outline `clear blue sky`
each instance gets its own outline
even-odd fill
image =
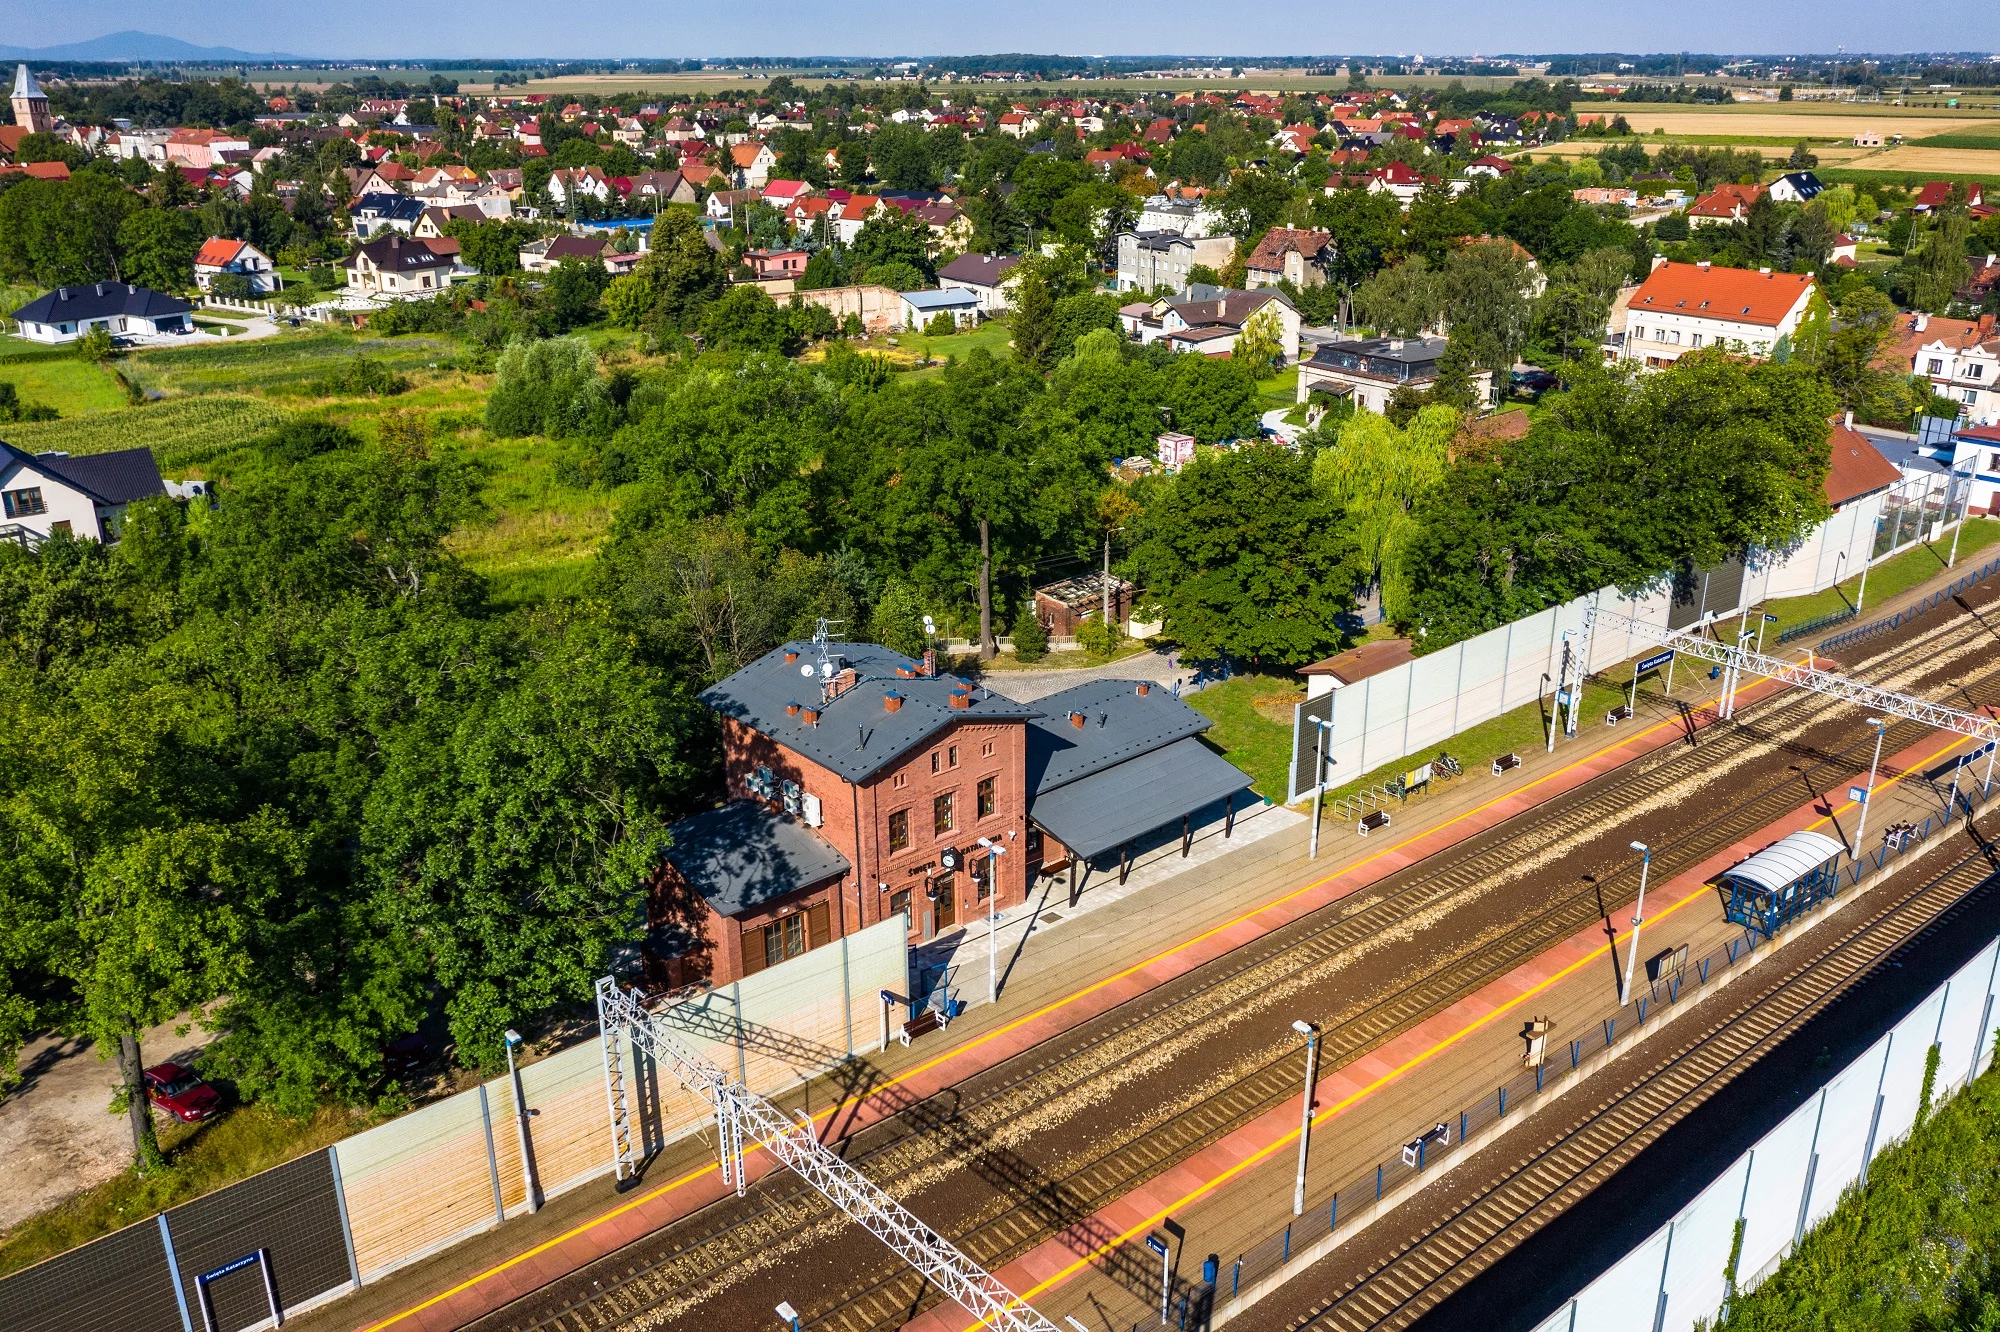
[[[796,0],[559,4],[541,0],[493,0],[477,5],[426,0],[324,0],[304,4],[251,0],[199,0],[183,5],[140,7],[108,0],[0,0],[0,41],[40,48],[131,28],[255,52],[281,50],[312,56],[694,57],[766,54],[935,55],[1010,51],[1073,54],[1319,52],[1456,54],[1551,51],[1817,52],[2000,49],[1993,0],[1941,0],[1914,6],[1871,0],[1677,0],[1673,3],[1635,3],[1631,0],[1560,0],[1507,4],[1446,0],[1328,6],[1195,0],[1024,0],[976,5],[935,0]]]

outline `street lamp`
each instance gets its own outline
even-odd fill
[[[1316,720],[1316,764],[1313,818],[1311,829],[1309,859],[1317,859],[1326,765],[1325,751],[1327,734],[1333,724],[1330,718],[1326,720]]]
[[[1638,950],[1643,919],[1643,905],[1650,863],[1650,847],[1644,843],[1636,841],[1630,843],[1631,848],[1643,852],[1641,882],[1631,922],[1633,929],[1628,945],[1628,955],[1620,990],[1619,1002],[1621,1007],[1628,1004]]]
[[[1306,1069],[1301,1111],[1301,1127],[1292,1214],[1299,1217],[1304,1211],[1306,1173],[1317,1067],[1319,1030],[1316,1025],[1302,1020],[1296,1020],[1291,1024],[1293,1029],[1307,1039]]]
[[[1855,838],[1855,856],[1858,861],[1863,851],[1863,841],[1868,813],[1875,787],[1880,755],[1887,724],[1886,718],[1869,718],[1868,723],[1876,728],[1877,734],[1868,783],[1861,802],[1862,810]]]
[[[997,908],[998,888],[998,858],[1007,850],[988,837],[980,836],[976,842],[989,851],[988,881],[989,925],[989,1004],[997,1002],[997,957],[995,913]]]
[[[523,1038],[516,1030],[509,1028],[503,1033],[510,1081],[513,1094],[525,1198],[527,1211],[532,1214],[538,1211],[539,1205],[537,1185],[533,1169],[528,1128],[529,1111],[526,1104],[523,1084],[514,1056],[516,1047],[522,1044]]]

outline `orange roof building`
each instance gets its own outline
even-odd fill
[[[1811,275],[1777,273],[1768,268],[1752,270],[1661,261],[1633,296],[1626,307],[1627,333],[1621,358],[1657,368],[1669,365],[1690,351],[1719,347],[1736,354],[1761,359],[1768,356],[1777,340],[1795,332],[1817,288]]]

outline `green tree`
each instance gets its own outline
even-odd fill
[[[581,336],[511,344],[498,359],[495,384],[485,407],[486,428],[501,436],[543,435],[558,436],[576,432],[604,408],[608,398],[593,351]]]
[[[892,578],[885,586],[871,621],[871,631],[876,642],[912,658],[921,658],[927,646],[927,638],[923,625],[923,608],[915,590],[907,581]]]
[[[1008,323],[1015,355],[1024,363],[1039,370],[1053,364],[1054,332],[1054,304],[1045,281],[1039,272],[1031,270],[1018,281],[1013,295]]]
[[[1943,310],[1970,279],[1971,267],[1965,251],[1970,222],[1961,210],[1945,210],[1922,230],[1921,239],[1909,248],[1899,272],[1907,291],[1908,305],[1935,313]],[[4,210],[4,200],[0,200],[0,210]]]
[[[1382,269],[1360,286],[1355,295],[1356,311],[1361,320],[1392,336],[1409,337],[1419,336],[1438,322],[1443,313],[1447,294],[1443,275],[1433,270],[1421,256],[1413,256],[1395,267]]]
[[[1451,252],[1443,271],[1443,317],[1455,337],[1463,337],[1477,365],[1500,379],[1509,374],[1528,335],[1532,306],[1529,294],[1534,275],[1528,258],[1510,241],[1493,241],[1462,246]]]
[[[1311,468],[1315,488],[1346,512],[1367,577],[1381,588],[1383,611],[1391,621],[1401,622],[1408,612],[1411,578],[1407,560],[1419,527],[1412,511],[1444,482],[1450,444],[1458,429],[1461,414],[1448,405],[1425,406],[1406,429],[1400,429],[1385,416],[1363,411],[1350,416],[1339,425],[1336,436],[1316,450]]]
[[[795,349],[793,335],[784,313],[768,295],[754,285],[738,285],[703,310],[700,327],[704,345],[709,348],[757,351],[787,354]]]
[[[1257,389],[1252,375],[1242,365],[1192,354],[1175,355],[1160,378],[1159,390],[1173,430],[1193,435],[1203,445],[1255,436],[1259,417]]]
[[[1162,600],[1167,631],[1195,659],[1227,655],[1274,664],[1302,664],[1323,655],[1342,641],[1339,617],[1353,607],[1352,589],[1364,574],[1339,507],[1313,486],[1310,460],[1274,444],[1256,444],[1238,451],[1201,454],[1146,511],[1145,538],[1135,556],[1150,594]]]
[[[193,262],[203,240],[191,218],[183,213],[144,208],[128,216],[118,229],[117,240],[121,255],[120,276],[125,281],[169,292],[182,291],[194,286]]]
[[[931,239],[928,225],[913,215],[891,208],[882,211],[867,220],[857,232],[848,249],[848,261],[852,266],[870,270],[893,263],[904,264],[922,274],[926,283],[934,278],[935,270],[930,251]]]
[[[29,179],[17,182],[0,195],[0,274],[49,287],[83,284],[120,277],[118,234],[127,217],[145,206],[114,177],[98,171],[79,172],[66,181]]]
[[[654,222],[651,251],[638,262],[632,275],[645,292],[645,300],[629,299],[621,303],[621,310],[643,307],[643,318],[664,331],[687,331],[694,327],[704,306],[721,294],[728,284],[726,266],[721,255],[709,246],[700,223],[684,209],[672,208],[663,211]]]
[[[1030,600],[1024,602],[1014,621],[1010,635],[1016,660],[1026,663],[1041,661],[1047,654],[1049,637]]]
[[[1234,345],[1232,359],[1242,364],[1253,377],[1262,378],[1270,374],[1283,361],[1282,328],[1276,304],[1272,302],[1259,310],[1246,321]]]

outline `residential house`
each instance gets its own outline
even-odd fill
[[[1161,194],[1147,197],[1143,203],[1136,227],[1137,232],[1169,232],[1190,237],[1206,237],[1217,233],[1221,228],[1221,218],[1199,198],[1176,198]]]
[[[0,540],[10,540],[32,549],[58,533],[109,544],[118,540],[127,507],[135,501],[166,495],[167,491],[150,448],[142,447],[74,456],[64,453],[32,454],[0,441]]]
[[[1175,351],[1195,351],[1208,356],[1229,355],[1246,322],[1267,308],[1275,311],[1278,320],[1280,347],[1287,364],[1299,358],[1301,321],[1297,311],[1281,293],[1268,289],[1253,292],[1193,283],[1180,295],[1127,305],[1120,309],[1120,323],[1127,336],[1145,345],[1160,341]]]
[[[1717,267],[1706,261],[1692,264],[1659,261],[1628,304],[1622,359],[1653,367],[1668,366],[1688,352],[1706,347],[1724,347],[1737,354],[1761,359],[1769,356],[1777,341],[1795,332],[1817,289],[1811,275],[1777,273],[1767,267],[1755,271]]]
[[[1001,134],[1018,139],[1027,138],[1039,128],[1041,123],[1039,118],[1020,111],[1012,111],[999,117],[997,128]]]
[[[887,205],[880,196],[857,194],[841,205],[837,213],[831,215],[836,238],[843,245],[851,244],[869,218]]]
[[[430,297],[448,286],[454,266],[453,257],[433,247],[431,242],[393,233],[384,238],[362,244],[344,261],[348,287],[357,294],[395,298]]]
[[[673,204],[692,205],[699,201],[698,191],[682,172],[647,170],[631,178],[631,189],[628,197],[635,202],[642,202],[657,207]]]
[[[412,233],[426,206],[422,201],[409,196],[392,193],[371,193],[362,196],[348,211],[356,238],[366,241],[392,231],[407,235]]]
[[[1959,404],[1962,418],[1976,425],[2000,424],[2000,332],[1994,315],[1984,314],[1970,320],[1952,319],[1920,313],[1898,313],[1891,334],[1877,352],[1874,367],[1900,375],[1918,375],[1930,381],[1933,391]]]
[[[900,293],[903,307],[901,324],[904,328],[914,331],[924,330],[933,319],[942,314],[950,318],[954,328],[965,328],[977,324],[981,311],[979,295],[963,288],[939,288]]]
[[[524,272],[545,273],[554,269],[566,260],[601,262],[612,245],[610,239],[601,233],[583,236],[563,235],[532,242],[518,250],[517,260]]]
[[[1323,285],[1326,280],[1328,267],[1335,255],[1330,233],[1325,230],[1272,227],[1245,262],[1246,273],[1245,284],[1248,289],[1276,286],[1280,281],[1288,281],[1300,288]]]
[[[608,203],[615,192],[609,179],[601,169],[593,165],[579,168],[563,168],[552,172],[546,188],[550,198],[558,208],[569,209],[577,198],[588,197],[600,203]]]
[[[480,224],[487,220],[486,214],[474,205],[434,206],[427,207],[410,233],[418,239],[447,239],[446,224],[452,222]]]
[[[1370,180],[1369,189],[1371,193],[1386,193],[1392,195],[1406,211],[1411,203],[1434,178],[1423,176],[1405,163],[1398,161],[1365,173]]]
[[[814,188],[804,181],[790,180],[769,180],[759,192],[760,199],[782,212],[795,202],[812,194]]]
[[[1921,186],[1912,200],[1912,211],[1918,213],[1928,213],[1947,206],[1951,201],[1956,190],[1965,190],[1964,202],[1969,208],[1983,205],[1983,186],[1976,182],[1931,181]]]
[[[1629,188],[1601,186],[1572,189],[1572,197],[1578,203],[1595,206],[1622,206],[1630,208],[1636,206],[1638,199],[1637,192]]]
[[[1509,173],[1514,169],[1513,164],[1504,159],[1492,154],[1487,154],[1469,163],[1464,172],[1467,177],[1481,177],[1496,179]]]
[[[723,984],[898,916],[917,941],[944,935],[1025,902],[1036,877],[1095,859],[1123,866],[1132,842],[1188,818],[1226,823],[1249,779],[1200,742],[1209,722],[1155,683],[1095,680],[1024,705],[872,643],[788,642],[699,695],[720,716],[726,805],[675,824],[649,902],[648,967],[657,984]]]
[[[100,327],[117,338],[193,332],[192,306],[178,298],[147,288],[116,282],[99,283],[58,288],[11,312],[21,338],[47,344],[69,343]]]
[[[1808,204],[1826,188],[1812,171],[1801,171],[1782,175],[1767,187],[1768,196],[1775,202],[1781,203]]]
[[[757,280],[784,278],[795,279],[803,274],[810,258],[808,250],[795,249],[754,249],[745,251],[743,258]]]
[[[1162,118],[1153,120],[1141,134],[1141,142],[1150,145],[1163,145],[1170,142],[1174,135],[1176,126],[1174,120]]]
[[[1377,639],[1297,669],[1297,674],[1307,678],[1307,698],[1315,699],[1343,688],[1351,687],[1412,660],[1415,655],[1412,641],[1405,638]]]
[[[1699,197],[1685,212],[1690,226],[1721,225],[1741,220],[1756,201],[1764,195],[1764,187],[1760,185],[1723,184],[1708,194]]]
[[[719,190],[710,194],[705,205],[705,215],[713,220],[734,225],[752,208],[761,202],[760,191],[755,189],[739,189],[735,190]]]
[[[738,189],[762,189],[770,180],[777,161],[776,156],[768,144],[759,142],[733,144],[729,149],[728,165],[733,186]]]
[[[1850,235],[1842,233],[1835,236],[1829,257],[1832,263],[1845,267],[1854,267],[1857,262],[1857,241]]]
[[[223,161],[222,152],[233,150],[248,154],[251,146],[247,138],[225,131],[202,129],[176,129],[168,135],[164,148],[167,161],[175,165],[209,169]]]
[[[1435,384],[1448,343],[1445,338],[1428,335],[1416,338],[1348,339],[1319,344],[1299,365],[1297,401],[1305,404],[1315,392],[1337,397],[1351,397],[1357,410],[1384,412],[1398,388],[1421,393]],[[1484,404],[1492,401],[1492,375],[1481,369],[1472,376],[1479,401]]]
[[[1175,292],[1189,285],[1191,270],[1198,264],[1218,271],[1229,263],[1235,252],[1235,239],[1229,236],[1190,236],[1171,231],[1131,232],[1119,234],[1117,245],[1117,289],[1122,292],[1150,292],[1164,288]]]
[[[932,255],[947,250],[961,250],[971,243],[973,231],[972,220],[954,204],[942,202],[923,205],[911,211],[910,215],[923,222],[930,231],[930,247]]]
[[[1015,270],[1020,261],[1016,255],[964,254],[938,270],[939,287],[947,290],[958,289],[969,291],[978,298],[978,311],[984,315],[995,315],[1006,312],[1010,305],[1012,289],[1019,281]]]
[[[197,288],[205,292],[210,290],[216,277],[223,274],[239,275],[248,282],[253,293],[258,294],[278,290],[282,284],[272,260],[259,249],[245,241],[226,238],[213,237],[206,240],[195,256],[193,267]]]

